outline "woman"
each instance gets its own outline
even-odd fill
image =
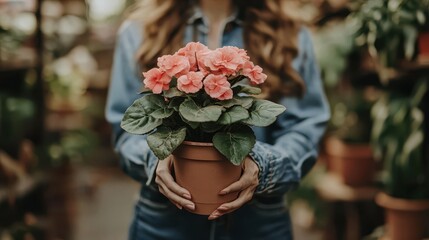
[[[298,184],[300,180],[314,164],[317,156],[317,146],[329,117],[328,106],[324,96],[318,70],[315,61],[309,32],[291,19],[281,10],[285,1],[275,0],[142,0],[119,30],[106,115],[113,127],[116,150],[120,156],[123,170],[137,180],[144,183],[135,211],[135,217],[130,230],[130,240],[169,239],[265,239],[292,239],[289,215],[283,204],[283,195]],[[190,41],[198,41],[207,45],[212,49],[227,45],[235,46],[246,49],[254,62],[262,67],[269,77],[264,89],[264,96],[285,105],[288,109],[274,124],[267,128],[254,128],[258,142],[245,162],[245,170],[240,180],[225,189],[225,192],[240,192],[239,198],[231,203],[225,203],[209,216],[194,215],[183,209],[194,209],[194,204],[188,191],[175,183],[170,171],[170,158],[159,162],[150,150],[144,136],[131,135],[120,129],[120,122],[125,110],[139,96],[137,92],[141,87],[141,72],[154,67],[158,56],[172,53]]]

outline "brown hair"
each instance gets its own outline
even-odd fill
[[[305,84],[302,78],[292,67],[292,62],[298,53],[298,40],[299,24],[285,13],[282,9],[284,0],[234,0],[235,4],[239,7],[243,21],[244,42],[252,61],[261,66],[268,77],[266,83],[262,85],[264,98],[278,99],[281,95],[294,96],[302,96],[305,91]],[[137,55],[138,60],[144,71],[155,66],[158,57],[165,54],[171,54],[183,46],[183,34],[190,12],[192,0],[139,0],[129,17],[130,19],[142,19],[144,39]]]

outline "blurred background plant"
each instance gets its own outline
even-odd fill
[[[380,72],[381,80],[384,81],[389,77],[389,72],[383,68],[392,68],[404,61],[409,61],[416,57],[416,45],[420,32],[427,28],[429,19],[428,18],[429,4],[427,0],[372,0],[370,1],[356,1],[355,10],[351,17],[351,21],[359,28],[356,32],[356,42],[359,46],[367,48],[372,57],[378,59],[380,65],[378,67]]]
[[[4,64],[8,63],[11,64],[10,60],[18,56],[17,51],[28,38],[32,34],[34,33],[36,26],[36,20],[33,14],[25,11],[21,11],[15,10],[11,8],[0,8],[0,64]]]
[[[60,136],[53,141],[44,145],[39,153],[40,158],[41,156],[41,161],[40,165],[46,167],[60,167],[66,165],[70,165],[83,164],[89,161],[88,157],[93,153],[95,149],[99,146],[99,142],[97,134],[93,131],[89,129],[76,129],[61,133]]]
[[[85,107],[86,104],[84,96],[85,93],[90,81],[97,69],[97,63],[89,51],[83,46],[78,46],[71,50],[69,54],[57,59],[47,66],[45,70],[46,77],[45,78],[49,92],[48,107],[53,110],[60,111],[68,111],[79,110]]]
[[[0,139],[0,149],[4,150],[7,153],[17,158],[19,148],[22,141],[27,137],[28,137],[28,133],[34,131],[32,123],[34,121],[35,113],[35,106],[31,99],[12,97],[0,92],[0,131],[2,136]]]
[[[420,108],[423,97],[427,94],[428,84],[426,81],[421,81],[415,86],[415,90],[410,93],[386,93],[374,106],[372,110],[372,116],[374,120],[374,126],[372,130],[372,143],[378,157],[383,159],[384,163],[383,174],[384,191],[394,197],[410,199],[429,199],[429,165],[427,159],[425,159],[423,147],[424,139],[424,132],[423,128],[424,118],[424,113]]]
[[[135,0],[0,0],[0,239],[125,239],[133,205],[139,186],[118,172],[117,160],[111,149],[110,128],[104,119],[104,109],[117,30],[123,18],[124,9]],[[429,155],[427,94],[419,104],[417,99],[425,85],[414,85],[429,80],[429,0],[283,0],[282,9],[298,20],[308,24],[313,36],[314,47],[333,115],[327,134],[320,148],[321,155],[316,167],[305,177],[300,186],[288,195],[286,203],[290,210],[296,239],[359,239],[373,231],[378,238],[386,234],[382,211],[373,200],[380,188],[393,196],[420,199],[427,198],[428,180],[427,160]],[[399,146],[412,136],[424,135],[423,143],[419,144],[419,137],[412,137],[416,148],[391,147],[396,144]],[[373,129],[372,137],[376,152],[376,161],[371,146],[371,129]],[[365,172],[362,179],[357,178],[358,173]],[[375,177],[381,172],[382,179]]]
[[[404,239],[424,239],[429,233],[429,166],[427,152],[424,151],[425,137],[424,127],[425,121],[425,114],[420,107],[424,106],[423,99],[428,95],[428,79],[416,82],[413,91],[404,92],[402,91],[388,92],[374,105],[372,113],[374,121],[374,127],[372,133],[372,141],[375,148],[375,153],[385,162],[382,170],[383,192],[377,195],[376,202],[385,209],[386,219],[386,230],[384,234],[395,240]]]

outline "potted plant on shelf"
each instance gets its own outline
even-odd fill
[[[393,240],[403,239],[412,240],[422,239],[429,236],[429,165],[427,160],[424,156],[423,142],[425,137],[423,131],[424,114],[419,108],[420,103],[427,92],[428,86],[428,82],[422,82],[416,85],[415,91],[409,96],[397,93],[391,93],[386,95],[375,104],[372,110],[372,114],[374,121],[372,133],[372,139],[376,152],[384,161],[383,179],[384,183],[384,192],[379,194],[376,198],[376,202],[386,210],[387,238]]]
[[[346,21],[333,22],[315,33],[315,49],[317,58],[321,69],[328,98],[331,105],[332,113],[328,133],[328,137],[324,139],[324,156],[326,160],[329,171],[340,178],[343,183],[352,186],[364,186],[372,183],[375,169],[375,163],[373,159],[369,140],[371,126],[370,111],[372,101],[364,97],[372,94],[363,94],[366,92],[371,93],[371,91],[366,91],[352,83],[349,76],[351,75],[349,60],[353,58],[352,54],[356,54],[356,47],[353,41],[354,39],[355,26],[351,21],[345,20]]]
[[[336,175],[347,185],[354,187],[368,186],[373,184],[376,167],[376,163],[373,157],[373,152],[370,143],[370,133],[372,124],[370,116],[370,112],[372,104],[371,100],[374,96],[365,98],[365,96],[374,95],[371,90],[366,91],[360,90],[347,91],[346,96],[342,96],[338,99],[331,99],[332,109],[333,114],[330,123],[330,133],[325,140],[325,152],[328,163],[328,167],[331,172]]]
[[[285,107],[267,100],[257,99],[251,95],[261,94],[261,89],[255,86],[264,82],[267,76],[262,72],[262,68],[252,63],[244,50],[234,47],[224,47],[212,51],[200,43],[193,42],[188,44],[173,55],[166,55],[158,58],[158,67],[143,73],[145,87],[150,91],[131,105],[126,111],[121,124],[122,128],[128,132],[135,134],[149,134],[147,138],[148,144],[155,155],[161,160],[173,155],[175,176],[177,183],[190,191],[196,204],[195,213],[204,215],[212,212],[223,203],[233,200],[237,197],[236,193],[220,196],[219,192],[224,188],[239,179],[242,171],[241,164],[252,149],[255,143],[255,136],[250,126],[267,126],[273,123],[278,115],[285,111]],[[250,82],[253,86],[243,83]]]
[[[378,71],[382,81],[386,81],[395,72],[394,68],[404,60],[409,61],[415,57],[416,53],[416,44],[418,40],[419,33],[428,20],[425,16],[425,7],[427,7],[427,0],[373,0],[369,1],[363,1],[351,16],[352,21],[359,27],[356,33],[356,40],[357,44],[368,48],[369,52],[374,58],[378,59],[380,64]]]

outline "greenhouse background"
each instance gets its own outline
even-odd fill
[[[120,171],[117,157],[112,149],[111,130],[104,117],[104,113],[117,31],[132,0],[0,0],[0,240],[87,240],[111,240],[126,239],[133,212],[133,207],[138,198],[139,184]],[[421,202],[421,207],[416,212],[417,220],[405,219],[401,229],[390,227],[389,231],[406,231],[407,224],[422,226],[425,237],[429,237],[429,0],[284,0],[284,11],[306,24],[311,31],[325,90],[330,103],[332,115],[327,132],[320,144],[320,155],[317,164],[296,189],[284,196],[284,204],[291,214],[294,236],[296,240],[335,240],[380,239],[389,228],[386,223],[386,196]]]

